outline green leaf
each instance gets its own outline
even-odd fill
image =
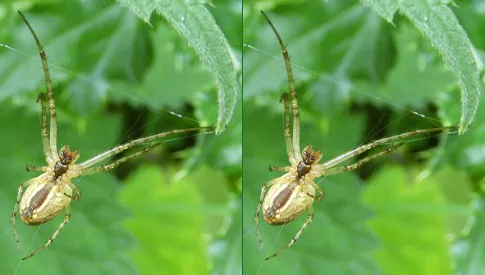
[[[183,47],[186,45],[181,45],[181,41],[175,31],[167,26],[160,25],[155,32],[151,34],[154,47],[154,54],[152,66],[146,71],[142,85],[136,95],[141,99],[153,105],[160,105],[177,106],[186,101],[194,97],[194,91],[203,91],[212,83],[208,72],[201,68],[200,64],[192,64],[190,56],[185,53],[189,51]],[[166,95],[163,98],[156,95],[161,93]],[[165,91],[166,87],[170,87],[170,91]],[[160,87],[160,83],[165,84]],[[211,108],[212,112],[216,108]],[[215,100],[210,103],[214,104]]]
[[[469,218],[469,230],[466,235],[455,242],[453,249],[453,253],[456,258],[456,275],[477,275],[482,274],[485,269],[485,263],[483,259],[485,259],[485,240],[483,237],[483,232],[485,229],[485,197],[483,193],[476,196],[472,203],[472,212]]]
[[[480,92],[479,73],[477,65],[473,51],[473,47],[466,33],[461,26],[452,11],[447,5],[449,1],[434,0],[434,1],[421,0],[413,1],[409,0],[401,1],[361,0],[364,4],[369,6],[389,22],[392,22],[393,15],[398,10],[406,16],[431,42],[434,47],[438,50],[449,69],[453,71],[457,77],[462,91],[461,100],[461,116],[459,128],[459,133],[462,134],[467,131],[468,127],[474,119],[478,106]]]
[[[240,89],[239,80],[236,70],[235,58],[227,41],[208,9],[204,6],[203,1],[199,2],[193,2],[184,0],[168,1],[160,1],[156,3],[153,1],[141,1],[119,0],[121,4],[129,8],[147,23],[152,12],[156,11],[166,19],[175,30],[187,40],[189,44],[196,52],[204,65],[209,71],[213,73],[218,91],[218,100],[219,108],[216,129],[217,134],[221,133],[231,118],[235,107],[237,95]]]
[[[402,23],[395,35],[397,47],[397,58],[396,63],[387,80],[388,84],[385,95],[383,97],[403,106],[411,106],[416,109],[422,109],[430,101],[434,101],[441,92],[446,90],[449,86],[454,84],[453,75],[443,67],[441,62],[437,62],[432,55],[428,54],[422,53],[420,45],[423,39],[420,39],[420,34],[410,26]]]
[[[176,182],[170,182],[166,179],[171,177],[171,173],[164,173],[155,166],[144,166],[129,178],[126,186],[119,194],[119,201],[131,211],[132,216],[125,221],[125,225],[135,236],[140,246],[129,254],[140,269],[141,274],[151,274],[155,271],[165,274],[207,274],[207,244],[204,238],[204,222],[202,214],[205,207],[194,185],[188,181]]]
[[[239,230],[241,217],[239,200],[230,200],[226,180],[223,173],[206,166],[192,172],[182,179],[176,179],[177,167],[165,167],[164,171],[153,165],[147,165],[142,167],[127,179],[126,186],[119,194],[118,200],[131,211],[131,217],[126,220],[125,224],[139,242],[139,247],[132,250],[130,254],[142,274],[153,274],[154,270],[168,274],[208,274],[210,270],[223,268],[233,271],[229,274],[235,274],[240,271],[241,263],[234,258],[240,255],[241,247]],[[214,259],[214,269],[207,264],[209,245],[208,239],[217,235],[217,240],[211,243],[211,255]],[[231,255],[221,254],[222,250],[231,251]],[[230,259],[230,262],[220,263],[221,257],[226,261]],[[228,225],[230,229],[226,233]],[[237,250],[239,254],[234,255]]]
[[[476,119],[473,125],[465,135],[458,137],[451,137],[447,145],[446,157],[448,161],[457,167],[466,171],[471,176],[478,178],[485,176],[485,149],[485,139],[483,138],[485,135],[485,108],[479,108],[476,115]],[[457,91],[441,98],[439,102],[439,106],[442,111],[440,115],[445,118],[452,117],[456,117],[456,115],[459,111],[455,103],[460,99]],[[480,98],[483,99],[483,93]]]
[[[369,186],[365,192],[363,198],[365,202],[375,212],[375,217],[370,220],[369,224],[382,243],[381,247],[373,253],[375,258],[379,263],[384,274],[451,274],[449,243],[447,239],[447,215],[450,209],[444,201],[437,182],[430,180],[418,181],[413,179],[412,172],[399,167],[388,166],[370,179]]]
[[[240,200],[233,202],[230,206],[234,213],[228,221],[230,224],[229,228],[223,238],[221,238],[213,242],[211,249],[214,260],[214,265],[213,274],[224,274],[239,275],[243,273],[242,264],[242,205]]]

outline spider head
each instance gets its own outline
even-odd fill
[[[314,151],[311,145],[307,145],[302,152],[302,159],[306,166],[307,165],[312,165],[318,163],[322,157],[322,154],[320,150]]]
[[[66,145],[62,147],[59,153],[60,162],[64,165],[68,165],[72,164],[76,162],[80,155],[79,151],[77,150],[75,150],[71,151],[69,145]]]

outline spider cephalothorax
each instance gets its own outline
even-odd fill
[[[297,174],[300,179],[311,171],[311,167],[319,162],[322,157],[322,154],[320,150],[314,151],[311,145],[307,145],[302,152],[302,160],[298,163],[297,168]]]
[[[55,178],[57,179],[68,171],[69,167],[74,164],[77,160],[79,158],[80,154],[78,150],[75,150],[71,151],[69,145],[64,145],[66,146],[63,146],[59,153],[59,159],[56,163],[54,167]]]

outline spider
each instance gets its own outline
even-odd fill
[[[19,187],[16,201],[12,217],[13,231],[19,252],[20,246],[16,226],[16,215],[19,210],[20,219],[26,224],[35,226],[48,222],[65,210],[65,217],[57,229],[44,245],[21,260],[25,260],[34,256],[49,246],[56,238],[61,230],[70,221],[70,206],[71,200],[79,201],[82,192],[70,181],[74,178],[99,172],[112,170],[122,163],[146,153],[157,147],[161,143],[156,143],[121,158],[109,164],[94,166],[100,162],[136,146],[143,145],[161,138],[176,134],[203,131],[213,131],[215,127],[209,126],[174,130],[156,134],[128,142],[101,153],[79,164],[75,164],[80,155],[79,150],[71,150],[69,145],[63,146],[57,153],[57,135],[56,112],[53,90],[46,55],[40,42],[32,27],[23,14],[19,11],[20,16],[29,29],[36,42],[42,63],[47,89],[47,94],[41,91],[36,102],[41,102],[42,115],[41,122],[41,134],[45,159],[48,165],[40,167],[27,165],[26,171],[36,171],[44,173],[23,183]],[[50,133],[47,132],[47,112],[50,113],[49,121]]]
[[[262,14],[279,41],[285,63],[290,92],[283,93],[280,100],[284,105],[284,135],[288,158],[291,165],[283,167],[270,166],[268,170],[273,171],[287,172],[282,176],[271,180],[263,185],[256,211],[255,219],[258,240],[263,251],[264,249],[259,226],[259,218],[261,210],[263,218],[268,224],[277,226],[291,222],[308,210],[308,217],[300,229],[288,244],[273,254],[264,259],[267,260],[277,256],[293,245],[301,235],[304,230],[313,220],[313,206],[314,200],[320,201],[324,196],[323,190],[313,181],[320,177],[354,170],[372,160],[392,152],[404,144],[403,142],[392,145],[386,149],[357,161],[355,163],[336,167],[341,163],[381,145],[383,145],[416,135],[427,133],[439,132],[457,128],[455,127],[445,127],[417,130],[376,140],[339,155],[321,164],[318,164],[322,157],[322,152],[309,145],[300,152],[300,116],[294,79],[289,54],[277,30],[267,15],[261,10]],[[293,130],[290,129],[290,118],[291,114],[293,119]]]

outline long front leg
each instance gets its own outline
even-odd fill
[[[37,45],[39,53],[42,63],[47,89],[50,115],[50,140],[49,144],[50,148],[50,155],[57,160],[57,134],[56,113],[54,97],[53,89],[46,55],[44,50],[38,38],[30,24],[24,16],[19,10],[18,12],[29,29],[33,36]]]
[[[49,164],[53,164],[51,154],[49,142],[49,137],[47,131],[47,101],[46,94],[44,93],[40,93],[37,99],[37,102],[41,101],[41,134],[43,145],[43,149],[46,161]],[[31,171],[35,169],[33,169],[29,170],[28,168],[27,171]]]
[[[66,213],[65,217],[63,221],[59,226],[52,236],[50,237],[45,245],[39,248],[35,251],[29,255],[21,259],[24,260],[25,260],[34,256],[46,248],[55,240],[59,233],[62,229],[69,221],[71,216],[70,213],[70,209],[68,205],[66,208]]]
[[[382,156],[390,153],[403,145],[404,145],[404,143],[400,143],[396,145],[391,147],[390,147],[385,150],[365,158],[358,161],[358,162],[340,167],[335,167],[324,170],[322,172],[319,176],[335,174],[354,170],[360,167],[364,164],[372,160]]]
[[[112,170],[121,164],[129,160],[137,157],[141,155],[145,154],[149,152],[161,144],[162,143],[158,143],[143,149],[143,150],[124,157],[119,159],[114,162],[110,164],[106,164],[98,167],[90,167],[81,171],[80,175],[87,175],[100,172]]]
[[[297,97],[295,83],[291,64],[289,55],[287,50],[280,36],[275,27],[267,15],[262,11],[261,12],[272,29],[276,36],[282,49],[282,53],[285,63],[291,99],[291,107],[293,115],[293,151],[294,157],[297,161],[301,160],[300,151],[300,117]]]
[[[284,115],[285,117],[284,134],[286,145],[287,153],[288,157],[290,160],[294,158],[293,147],[291,132],[290,127],[290,106],[289,97],[288,93],[284,93],[281,98],[279,102],[283,101],[284,103],[284,107],[285,111]]]
[[[335,158],[320,165],[315,166],[321,169],[327,169],[345,161],[353,157],[363,153],[376,147],[377,146],[382,145],[406,138],[421,134],[428,133],[440,132],[448,130],[456,130],[456,127],[442,127],[438,128],[433,128],[418,130],[397,135],[377,140],[361,146],[355,149],[342,154]]]
[[[146,137],[134,140],[124,144],[118,146],[112,149],[99,154],[84,162],[79,165],[83,168],[87,168],[114,155],[118,154],[135,146],[145,144],[158,139],[172,135],[182,133],[194,132],[199,131],[214,131],[213,125],[208,127],[202,127],[174,130],[167,132],[161,133]]]

